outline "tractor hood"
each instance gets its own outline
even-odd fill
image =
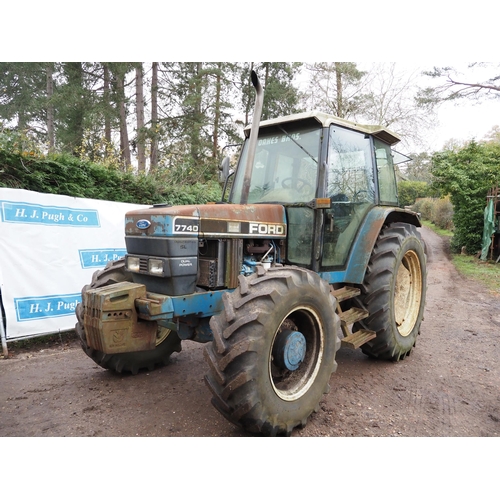
[[[286,219],[284,206],[272,204],[247,205],[229,204],[207,204],[202,205],[168,206],[160,205],[128,212],[125,217],[125,236],[166,237],[178,236],[204,238],[240,238],[245,237],[268,238],[286,238]]]

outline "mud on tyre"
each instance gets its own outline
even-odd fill
[[[372,357],[396,361],[408,356],[416,343],[424,313],[426,289],[426,258],[423,241],[415,226],[404,223],[393,223],[382,230],[370,258],[360,296],[354,299],[355,305],[367,309],[371,315],[353,326],[353,331],[363,328],[377,332],[376,338],[361,347],[363,352]]]
[[[340,344],[338,336],[339,320],[335,311],[336,301],[329,291],[329,285],[314,272],[294,267],[277,267],[266,271],[260,266],[257,273],[248,277],[240,276],[238,288],[234,292],[223,295],[224,309],[218,316],[211,317],[210,325],[214,336],[213,342],[205,348],[205,357],[211,370],[205,379],[213,395],[212,403],[227,419],[252,433],[268,435],[289,435],[296,426],[304,426],[310,414],[318,408],[321,397],[329,390],[329,379],[336,367],[335,354]]]
[[[87,345],[86,336],[84,329],[84,315],[83,303],[78,303],[76,310],[77,322],[75,328],[80,340],[82,348],[87,355],[101,367],[121,373],[128,372],[135,374],[142,369],[152,370],[158,365],[164,365],[172,353],[181,351],[181,342],[176,332],[158,326],[156,345],[155,350],[114,354],[106,354]],[[82,297],[85,301],[85,291],[125,281],[132,281],[130,274],[125,269],[124,258],[108,263],[105,268],[94,273],[90,285],[83,286]]]

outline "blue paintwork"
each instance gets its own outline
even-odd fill
[[[283,360],[287,369],[294,372],[299,367],[305,356],[306,352],[306,341],[304,335],[300,332],[296,331],[292,331],[287,337],[283,347]]]
[[[136,305],[140,316],[145,319],[166,321],[189,316],[195,316],[200,318],[209,317],[222,311],[223,309],[222,295],[226,292],[231,292],[233,289],[223,290],[177,296],[166,296],[154,295],[154,306],[158,308],[158,301],[160,310],[158,314],[150,312],[148,301],[142,303],[136,300]]]
[[[169,215],[152,215],[151,220],[153,228],[153,236],[157,236],[161,237],[166,236],[173,236],[173,217]]]

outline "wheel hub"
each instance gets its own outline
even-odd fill
[[[280,368],[292,371],[296,371],[304,359],[306,352],[306,341],[304,336],[301,332],[290,330],[284,330],[279,332],[274,344],[273,350],[274,364]]]

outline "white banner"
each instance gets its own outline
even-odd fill
[[[28,337],[73,329],[76,321],[75,310],[77,303],[81,301],[81,288],[91,281],[92,274],[110,261],[121,257],[126,253],[124,236],[125,212],[144,206],[38,193],[24,190],[0,188],[0,291],[6,319],[6,340]]]

